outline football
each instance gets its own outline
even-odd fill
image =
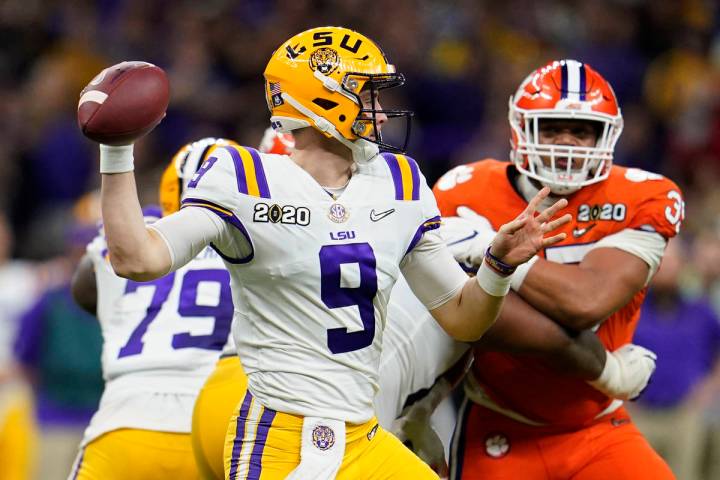
[[[121,145],[131,143],[150,132],[164,117],[169,101],[169,83],[165,72],[160,68],[150,63],[139,61],[126,61],[107,68],[98,74],[81,92],[77,113],[79,126],[85,136],[96,142],[111,145]]]

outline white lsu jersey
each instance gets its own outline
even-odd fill
[[[233,335],[253,395],[268,408],[294,414],[338,419],[363,424],[373,416],[373,398],[378,386],[378,369],[387,302],[403,261],[426,231],[439,227],[439,215],[435,200],[414,160],[402,155],[384,154],[368,164],[358,165],[344,192],[336,200],[288,156],[263,154],[249,147],[228,147],[216,150],[188,185],[182,205],[210,209],[235,228],[240,240],[251,247],[243,258],[232,258],[232,247],[216,246],[230,269],[235,304],[244,306],[234,312]]]
[[[97,289],[97,315],[103,335],[102,366],[106,384],[99,408],[86,431],[83,444],[102,434],[118,428],[132,428],[185,433],[190,433],[192,410],[196,396],[229,338],[233,309],[229,275],[221,258],[209,246],[184,267],[161,278],[147,282],[137,282],[116,276],[109,262],[105,238],[102,233],[88,245],[87,252],[94,266]],[[157,218],[145,216],[148,223]]]

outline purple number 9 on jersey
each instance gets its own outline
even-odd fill
[[[371,246],[366,243],[353,243],[355,244],[332,245],[323,246],[319,252],[321,276],[321,299],[330,308],[338,308],[357,305],[363,326],[363,330],[348,333],[347,328],[333,328],[327,330],[327,344],[331,352],[335,354],[350,352],[364,348],[372,344],[375,333],[375,318],[373,301],[377,292],[376,260]],[[358,264],[360,274],[360,283],[358,287],[342,287],[341,282],[341,264]]]

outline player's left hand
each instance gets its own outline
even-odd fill
[[[599,378],[588,382],[595,388],[609,396],[623,400],[632,400],[638,397],[647,386],[655,369],[657,357],[654,352],[641,346],[633,344],[626,344],[612,352],[606,352],[606,362]]]
[[[555,219],[552,218],[556,213],[567,206],[567,200],[562,198],[536,216],[535,212],[544,199],[550,194],[550,189],[546,186],[530,201],[527,207],[520,215],[510,222],[500,227],[497,234],[493,240],[490,253],[508,265],[516,266],[528,261],[542,249],[555,244],[565,239],[568,234],[562,233],[546,237],[545,235],[565,225],[573,218],[569,213]]]

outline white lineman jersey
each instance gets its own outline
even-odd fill
[[[457,362],[469,348],[469,344],[453,340],[440,326],[421,302],[415,297],[403,276],[400,276],[393,289],[388,306],[387,323],[383,338],[383,348],[380,365],[379,391],[375,399],[376,415],[381,426],[390,430],[394,421],[407,405],[419,398],[434,385],[437,379]]]
[[[356,424],[372,418],[386,308],[391,289],[400,272],[400,264],[426,231],[439,227],[439,214],[435,200],[414,160],[403,155],[383,154],[368,164],[358,166],[341,197],[335,199],[288,156],[263,154],[249,147],[228,147],[216,150],[189,183],[182,206],[207,208],[223,218],[245,247],[216,245],[230,271],[235,304],[244,306],[235,311],[233,334],[253,395],[268,408],[289,413],[339,419]],[[231,252],[242,250],[249,252],[242,258],[233,257]]]
[[[194,401],[205,379],[212,369],[229,336],[233,312],[229,275],[221,258],[209,246],[184,267],[161,278],[147,282],[137,282],[119,277],[114,272],[107,258],[108,250],[102,233],[88,245],[87,252],[93,263],[97,288],[97,315],[103,335],[102,365],[106,386],[99,408],[86,432],[85,443],[105,432],[118,428],[138,428],[162,431],[189,432]],[[146,215],[146,223],[153,218]]]

